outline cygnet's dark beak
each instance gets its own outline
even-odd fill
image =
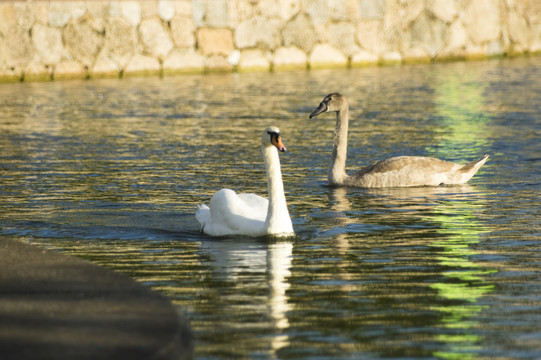
[[[318,108],[313,111],[309,116],[310,119],[322,113],[327,111],[328,109],[326,104],[322,102],[321,102]]]

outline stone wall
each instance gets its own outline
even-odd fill
[[[117,77],[229,71],[262,71],[356,66],[508,56],[541,53],[541,1],[537,0],[209,0],[59,1],[0,1],[0,81],[27,81],[75,78]]]

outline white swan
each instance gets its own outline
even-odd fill
[[[404,156],[393,157],[362,168],[358,173],[351,176],[347,175],[345,169],[347,150],[348,121],[348,102],[346,97],[339,93],[331,93],[325,97],[318,107],[309,115],[310,119],[322,113],[335,111],[337,115],[336,128],[331,161],[328,171],[328,185],[333,186],[346,186],[372,188],[391,187],[436,186],[466,183],[488,159],[488,154],[478,159],[465,165],[453,163],[430,157]]]
[[[265,235],[286,236],[293,235],[294,233],[286,202],[282,180],[278,150],[285,153],[286,149],[282,143],[278,127],[270,126],[261,135],[261,149],[265,164],[267,179],[267,184],[269,200],[254,194],[237,194],[231,189],[222,189],[215,193],[211,199],[209,205],[199,205],[195,215],[201,226],[204,233],[211,236],[244,235],[256,237]]]

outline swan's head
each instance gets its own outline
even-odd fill
[[[312,112],[309,117],[310,119],[320,114],[325,112],[340,111],[348,106],[347,98],[343,95],[339,93],[331,93],[324,98],[317,109]]]
[[[269,126],[262,134],[261,140],[262,142],[262,146],[266,147],[269,146],[275,146],[279,151],[284,152],[286,151],[286,147],[283,144],[281,140],[280,131],[277,127],[273,126]]]

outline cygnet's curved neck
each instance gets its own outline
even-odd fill
[[[265,226],[269,233],[278,233],[293,232],[291,221],[288,210],[284,191],[278,150],[273,146],[262,146],[262,151],[264,159],[266,171],[269,202]]]
[[[345,170],[347,154],[348,121],[348,106],[347,103],[337,112],[336,126],[331,161],[328,171],[328,179],[329,185],[341,185],[348,176]]]

